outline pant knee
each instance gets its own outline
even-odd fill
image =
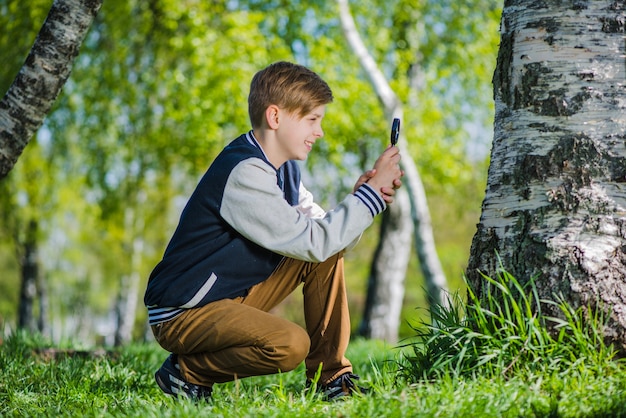
[[[279,351],[283,352],[278,359],[278,369],[283,372],[291,371],[304,361],[309,352],[310,346],[310,339],[305,330],[295,325],[292,329],[287,330],[284,344]]]

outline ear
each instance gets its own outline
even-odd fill
[[[279,119],[280,109],[275,105],[269,105],[266,110],[265,113],[265,117],[268,125],[270,129],[277,129],[279,124]]]

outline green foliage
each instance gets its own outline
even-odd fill
[[[489,377],[531,376],[535,374],[558,375],[576,373],[601,375],[617,365],[612,362],[617,354],[613,347],[605,345],[601,335],[605,320],[599,308],[594,310],[584,308],[574,309],[558,296],[552,301],[538,299],[534,281],[529,281],[529,288],[523,288],[515,278],[503,271],[494,279],[484,276],[485,286],[480,296],[468,287],[468,303],[464,304],[457,295],[450,300],[449,307],[436,307],[430,310],[431,323],[415,326],[416,340],[407,345],[412,348],[412,353],[406,355],[400,374],[410,381],[437,379],[446,376],[462,377],[479,375]],[[542,313],[541,304],[548,304],[558,308],[561,318],[549,316]]]
[[[0,45],[2,45],[2,55],[3,69],[0,73],[0,92],[3,96],[13,81],[22,65],[25,61],[38,32],[41,27],[52,4],[51,0],[34,0],[27,2],[19,0],[1,0],[0,5],[0,26],[2,30],[0,34]]]
[[[335,2],[311,2],[276,0],[214,1],[182,0],[130,1],[106,0],[82,47],[70,78],[37,138],[26,150],[5,183],[6,189],[0,200],[3,214],[11,214],[0,228],[1,249],[9,249],[0,260],[0,299],[0,317],[9,324],[15,315],[18,273],[12,236],[32,217],[40,221],[42,269],[49,283],[52,320],[63,321],[74,312],[84,319],[108,314],[121,281],[136,272],[144,281],[161,255],[185,201],[199,177],[225,142],[249,128],[245,100],[252,73],[269,63],[281,59],[296,60],[318,71],[330,84],[337,99],[327,110],[324,141],[319,141],[307,164],[310,174],[307,185],[327,207],[351,189],[361,169],[369,167],[388,139],[389,125],[361,67],[343,39]],[[350,3],[360,32],[407,108],[403,126],[429,195],[437,210],[432,210],[437,244],[448,277],[458,277],[468,257],[470,240],[477,219],[486,170],[467,156],[468,142],[476,140],[466,123],[486,127],[491,121],[490,73],[496,62],[498,6],[496,0],[444,1],[370,0]],[[0,87],[6,90],[23,62],[50,7],[52,0],[0,0],[0,38],[6,70],[0,74]],[[372,228],[348,264],[354,317],[357,322],[371,253],[377,239],[377,230]],[[407,310],[424,305],[423,286],[417,262],[413,260],[407,276]],[[138,257],[132,258],[139,239],[143,246]],[[410,84],[417,71],[419,84]],[[453,280],[453,289],[463,284]]]

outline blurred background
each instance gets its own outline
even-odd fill
[[[149,339],[143,295],[148,275],[162,255],[186,201],[214,157],[228,142],[249,129],[246,97],[253,74],[275,60],[289,60],[305,65],[320,74],[332,88],[336,100],[326,108],[325,135],[303,166],[306,185],[327,210],[350,191],[360,172],[370,167],[388,142],[390,122],[355,54],[343,35],[336,1],[262,0],[243,1],[155,0],[106,0],[83,44],[70,77],[50,114],[9,175],[0,182],[0,336],[20,328],[41,332],[56,341],[72,338],[89,345]],[[493,122],[492,77],[497,55],[501,6],[498,0],[361,0],[349,6],[364,43],[404,107],[402,130],[425,187],[437,251],[450,291],[464,293],[463,274],[484,195]],[[0,0],[0,93],[5,94],[22,65],[52,4],[52,0]],[[365,233],[359,245],[345,257],[353,326],[357,329],[367,297],[367,281],[380,232],[376,224]],[[428,319],[424,278],[413,250],[405,277],[399,338],[411,335],[410,323]],[[303,321],[299,294],[295,294],[276,310],[297,322]],[[130,324],[130,336],[115,335],[123,323]],[[37,278],[23,286],[25,276]]]

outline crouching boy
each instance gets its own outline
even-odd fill
[[[258,72],[252,80],[248,102],[251,129],[228,144],[210,166],[188,201],[162,259],[151,273],[145,295],[151,327],[158,343],[171,354],[156,373],[156,381],[164,393],[198,399],[210,397],[214,384],[252,376],[291,371],[304,361],[308,386],[321,367],[317,388],[329,400],[359,391],[351,363],[344,355],[350,338],[350,324],[344,277],[343,254],[393,199],[395,189],[401,185],[400,155],[397,147],[388,147],[377,160],[373,169],[360,176],[352,192],[328,213],[314,202],[311,194],[303,185],[296,160],[304,160],[323,134],[321,125],[326,105],[332,101],[331,89],[317,74],[302,66],[285,62],[277,62]],[[302,284],[303,288],[303,305],[306,329],[268,312]]]

